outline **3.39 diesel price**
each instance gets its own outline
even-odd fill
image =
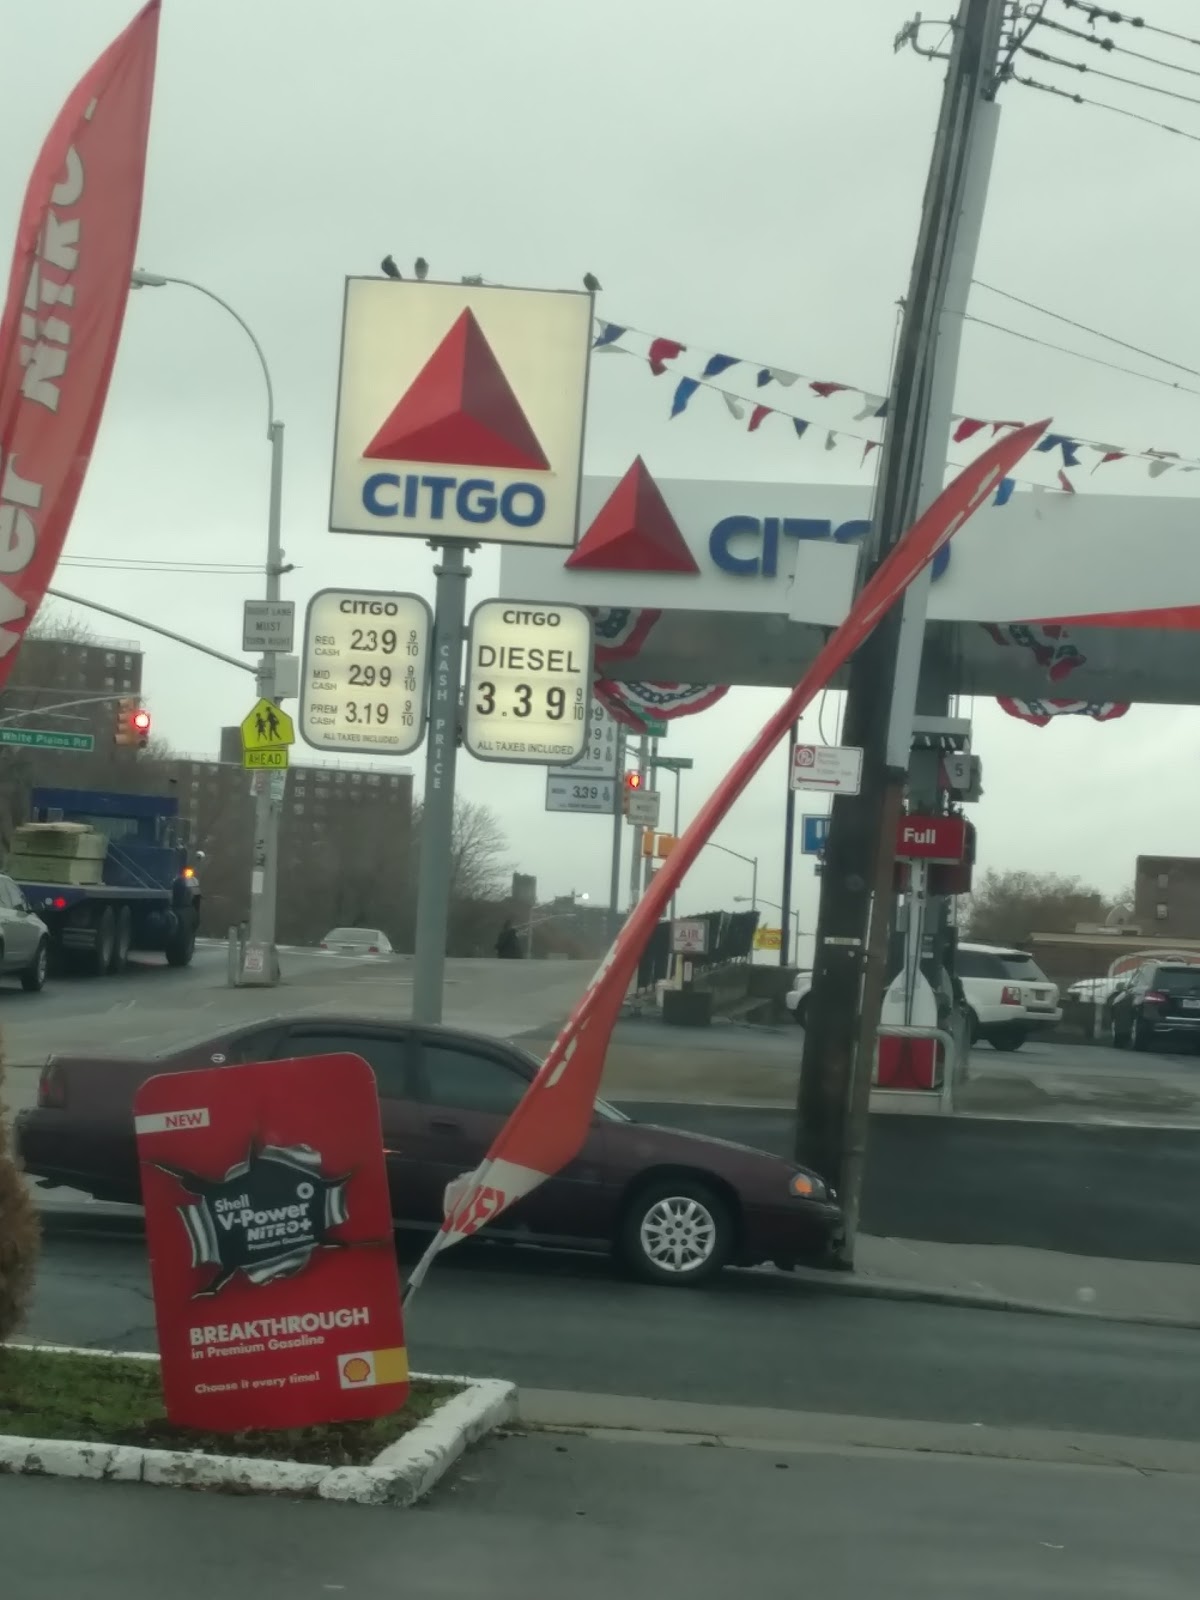
[[[570,706],[570,715],[568,719],[568,690],[555,684],[543,690],[522,682],[506,687],[502,693],[494,682],[484,680],[478,684],[474,709],[479,716],[513,716],[517,718],[528,718],[536,712],[551,721],[582,721],[587,713],[580,691],[576,691],[576,699]]]

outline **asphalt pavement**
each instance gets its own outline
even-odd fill
[[[873,1235],[961,1244],[1014,1245],[1084,1256],[1200,1264],[1200,1133],[1184,1130],[1000,1119],[875,1115],[870,1122],[862,1228]],[[793,1130],[792,1113],[768,1108],[640,1102],[626,1106],[637,1118],[714,1135],[783,1154],[791,1152]]]
[[[157,1600],[166,1592],[182,1600],[260,1600],[264,1595],[309,1600],[342,1594],[361,1600],[391,1600],[399,1593],[430,1600],[527,1600],[530,1595],[567,1594],[574,1600],[652,1600],[680,1594],[699,1600],[804,1592],[829,1600],[1102,1600],[1193,1600],[1200,1543],[1193,1476],[1105,1468],[965,1460],[917,1454],[712,1448],[641,1440],[538,1435],[494,1440],[467,1456],[421,1511],[405,1512],[37,1478],[12,1479],[3,1485],[5,1595],[14,1600]]]
[[[703,1289],[679,1290],[636,1284],[617,1275],[606,1260],[555,1252],[516,1251],[480,1243],[457,1247],[442,1258],[410,1306],[407,1319],[410,1354],[416,1370],[503,1377],[526,1387],[816,1412],[1074,1430],[1151,1438],[1200,1440],[1199,1331],[847,1297],[770,1272],[731,1272]],[[29,1336],[41,1341],[129,1350],[155,1348],[154,1319],[143,1243],[140,1239],[62,1237],[52,1232],[45,1240]]]

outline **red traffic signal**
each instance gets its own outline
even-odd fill
[[[144,709],[140,709],[133,714],[132,723],[134,730],[143,734],[148,734],[151,724],[150,714]]]
[[[635,791],[641,789],[643,785],[643,779],[642,774],[638,771],[630,771],[625,774],[624,782],[626,791]]]
[[[140,706],[136,698],[124,697],[117,701],[113,740],[116,746],[145,748],[148,742],[151,725],[151,714]]]

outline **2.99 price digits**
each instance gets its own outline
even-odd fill
[[[540,693],[531,685],[522,683],[514,684],[511,689],[511,703],[508,707],[499,705],[496,684],[489,681],[481,681],[478,686],[475,710],[479,716],[510,715],[523,719],[544,708],[544,716],[551,721],[562,721],[567,715],[567,690],[561,686],[552,686]],[[585,713],[581,692],[577,691],[576,702],[572,707],[572,721],[583,721]]]

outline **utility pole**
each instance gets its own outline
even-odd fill
[[[798,956],[798,950],[789,950],[793,872],[795,801],[796,792],[791,785],[791,776],[794,764],[794,753],[797,742],[797,725],[793,724],[789,731],[787,749],[787,784],[785,808],[784,851],[781,896],[781,937],[779,965],[785,968],[789,963],[789,954]]]
[[[795,1154],[837,1186],[846,1212],[845,1265],[852,1264],[864,1159],[869,1101],[893,896],[894,840],[906,782],[915,692],[924,632],[929,575],[917,578],[902,607],[893,608],[851,660],[843,741],[864,750],[862,792],[835,798],[822,873],[818,936],[797,1106]],[[860,571],[860,584],[867,580],[941,486],[960,328],[982,214],[995,122],[994,97],[1005,0],[960,0],[894,372],[870,539]]]
[[[417,1023],[440,1024],[443,1012],[443,989],[452,863],[456,765],[467,579],[472,571],[465,565],[465,551],[472,546],[450,539],[435,546],[442,558],[434,569],[436,581],[432,676],[424,796],[421,816],[412,1018]]]

